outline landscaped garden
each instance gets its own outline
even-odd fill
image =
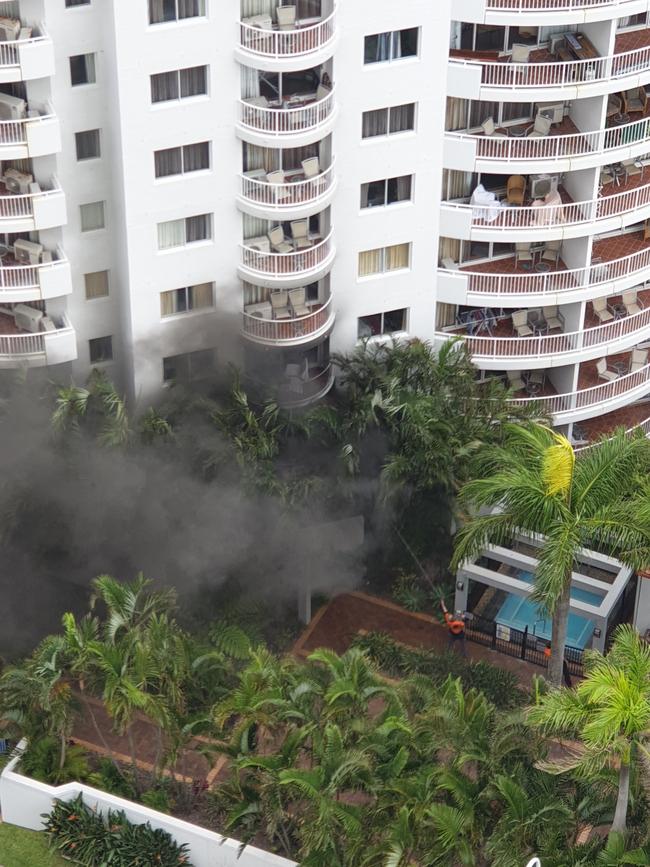
[[[104,574],[92,581],[85,611],[68,612],[26,659],[6,667],[0,679],[0,736],[29,743],[17,769],[25,775],[54,784],[77,780],[283,855],[307,867],[521,866],[535,853],[546,867],[583,867],[650,863],[650,803],[647,779],[650,721],[650,647],[627,625],[612,634],[609,655],[585,652],[585,677],[572,689],[560,689],[557,665],[531,679],[497,667],[497,654],[477,662],[445,653],[439,642],[417,637],[444,631],[425,617],[390,634],[350,621],[322,631],[324,648],[300,639],[293,654],[296,582],[285,577],[298,561],[307,579],[319,566],[302,547],[307,509],[322,518],[362,512],[371,542],[361,553],[365,590],[432,614],[456,585],[448,561],[472,556],[490,542],[505,543],[522,529],[545,535],[534,599],[553,616],[553,653],[560,658],[566,635],[567,587],[577,550],[593,545],[639,567],[650,560],[649,441],[620,435],[577,458],[566,440],[524,418],[514,428],[502,386],[478,384],[464,351],[446,347],[439,356],[422,344],[385,350],[364,349],[340,363],[346,384],[340,399],[298,419],[284,417],[273,404],[255,408],[236,382],[222,402],[184,397],[172,409],[149,412],[135,432],[113,387],[96,376],[86,389],[61,389],[54,418],[58,446],[68,472],[79,465],[92,476],[88,454],[101,465],[104,449],[135,471],[138,459],[191,475],[193,495],[234,484],[245,493],[247,514],[278,517],[270,529],[257,525],[252,556],[230,560],[209,593],[192,586],[178,595],[165,582],[121,581]],[[121,865],[127,846],[164,846],[168,864],[184,863],[170,840],[126,827],[119,815],[100,822],[79,804],[58,808],[51,821],[52,843],[74,859],[77,822]],[[45,505],[22,496],[5,527],[8,544]],[[293,558],[271,538],[289,524]],[[451,539],[451,517],[465,508],[461,533]],[[52,541],[42,538],[34,556],[52,557]],[[66,550],[55,549],[59,562],[77,568]],[[480,507],[498,505],[501,511],[476,518]],[[215,557],[228,540],[216,530]],[[60,535],[72,516],[61,513],[57,527]],[[187,420],[201,418],[201,438]],[[137,520],[125,501],[125,520]]]

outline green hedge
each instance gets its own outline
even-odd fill
[[[465,688],[474,688],[482,691],[488,700],[498,707],[504,709],[522,706],[527,700],[525,693],[520,689],[518,680],[514,674],[483,661],[474,662],[452,652],[441,654],[432,650],[409,648],[396,642],[389,636],[383,633],[370,633],[356,638],[352,644],[366,652],[379,668],[389,676],[401,677],[416,673],[429,676],[434,684],[441,684],[450,676],[460,679]]]
[[[151,828],[150,824],[132,824],[126,818],[124,813],[110,811],[103,817],[86,806],[81,795],[69,802],[57,802],[49,816],[45,814],[45,830],[49,837],[51,846],[64,858],[84,867],[94,867],[108,865],[115,867],[190,867],[186,846],[177,844],[166,831]]]

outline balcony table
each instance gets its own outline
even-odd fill
[[[615,320],[618,320],[627,317],[627,311],[625,307],[622,303],[616,303],[609,306]]]
[[[613,370],[617,373],[619,377],[627,374],[628,370],[628,362],[624,361],[614,361],[611,366]]]

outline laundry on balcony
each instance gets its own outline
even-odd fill
[[[474,190],[471,196],[470,203],[473,207],[473,220],[483,220],[490,223],[498,219],[501,209],[508,207],[508,203],[503,201],[499,201],[495,193],[487,190],[481,183]]]

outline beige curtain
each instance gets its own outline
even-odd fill
[[[460,98],[448,97],[446,105],[446,113],[445,130],[452,131],[463,130],[467,128],[468,101]]]
[[[193,309],[205,308],[213,306],[213,284],[209,282],[195,285],[190,288],[191,297],[190,302],[190,307]]]
[[[85,290],[86,298],[89,300],[108,296],[109,292],[108,279],[108,271],[100,271],[98,272],[88,273],[84,275],[85,285]]]
[[[177,312],[177,291],[175,290],[162,292],[160,296],[161,310],[161,317],[164,317],[172,315]]]
[[[440,237],[439,242],[439,262],[441,263],[443,259],[449,258],[458,263],[460,259],[461,243],[459,239]]]
[[[456,316],[456,305],[438,302],[436,306],[436,329],[438,330],[455,324]]]
[[[243,171],[250,171],[258,169],[263,169],[267,172],[274,171],[280,168],[280,162],[281,156],[279,151],[272,149],[246,143],[244,147],[244,160]]]
[[[443,172],[443,199],[453,200],[471,197],[473,182],[473,174],[470,172],[464,172],[444,169]]]
[[[385,251],[385,270],[390,271],[408,268],[410,265],[410,243],[388,246]]]
[[[382,249],[376,249],[365,251],[359,253],[359,265],[358,272],[360,277],[380,273],[382,269]]]
[[[243,283],[244,299],[244,305],[246,306],[263,302],[263,301],[267,300],[270,290],[267,288],[254,285],[244,281]]]

